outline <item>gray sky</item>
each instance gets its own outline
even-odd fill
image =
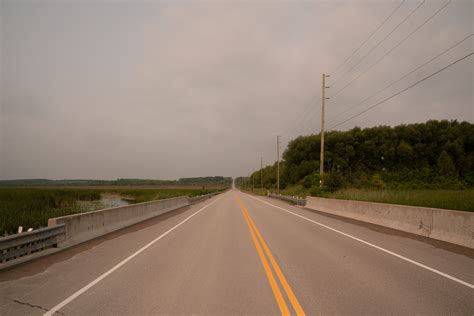
[[[322,72],[330,73],[353,52],[401,1],[350,1],[85,1],[0,0],[0,179],[27,178],[105,178],[132,177],[170,179],[182,177],[213,175],[239,176],[259,167],[261,155],[267,164],[276,160],[276,134],[283,135],[284,145],[296,135],[320,132],[320,107],[313,101],[319,97]],[[367,73],[327,104],[328,127],[474,50],[472,38],[364,105],[334,120],[332,116],[370,95],[473,32],[473,3],[468,0],[453,0],[449,6]],[[456,119],[474,122],[473,81],[474,58],[470,57],[418,86],[340,127],[345,130],[356,126],[393,125],[437,119]],[[329,89],[328,96],[369,66],[447,1],[427,0],[415,14],[355,68]],[[422,1],[407,0],[400,9],[339,73],[343,74]]]

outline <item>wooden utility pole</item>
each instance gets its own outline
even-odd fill
[[[253,169],[252,178],[251,176],[252,180],[252,192],[254,192],[255,184],[255,177],[253,177],[254,172],[255,174],[255,169]]]
[[[263,157],[261,157],[261,167],[260,171],[261,181],[261,189],[263,189]]]
[[[326,85],[326,78],[330,76],[323,73],[322,76],[322,92],[321,113],[321,125],[320,142],[321,140],[320,149],[320,184],[321,188],[323,186],[324,164],[324,138],[325,116],[325,101],[330,98],[325,97],[325,89],[330,87]]]
[[[280,137],[282,136],[277,135],[277,194],[280,194]]]

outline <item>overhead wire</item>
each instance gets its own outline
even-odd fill
[[[446,69],[451,67],[461,61],[473,55],[474,55],[474,52],[472,52],[452,62],[444,67],[429,75],[419,80],[405,88],[378,102],[369,107],[363,111],[357,114],[352,116],[345,120],[330,127],[329,130],[331,130],[346,123],[351,120],[362,115],[380,105],[399,95],[417,85],[429,79],[438,74]]]
[[[394,28],[381,40],[374,46],[355,64],[346,72],[350,72],[366,58],[373,51],[388,38],[403,24],[427,1],[425,0],[424,0],[413,10]]]
[[[289,126],[293,126],[293,127],[287,135],[291,135],[296,132],[297,133],[298,126],[306,121],[307,117],[308,110],[312,109],[312,108],[317,106],[321,102],[320,97],[319,95],[315,97],[313,96],[310,100],[307,107],[303,110],[302,115],[298,116],[298,118],[294,120],[292,124]],[[319,99],[318,101],[315,99]]]
[[[424,22],[417,26],[415,29],[402,39],[394,46],[384,54],[374,63],[370,66],[364,71],[350,81],[343,87],[335,92],[331,97],[333,98],[340,94],[343,91],[353,83],[369,71],[376,65],[382,61],[383,59],[397,48],[420,29],[441,12],[453,1],[449,0],[433,14],[427,18]]]
[[[338,117],[348,112],[353,109],[358,107],[370,99],[382,92],[386,90],[394,85],[412,74],[438,58],[443,55],[460,45],[464,42],[470,38],[474,36],[474,34],[470,34],[441,52],[427,61],[413,69],[404,75],[383,88],[377,91],[356,104],[347,108],[339,113],[331,117],[329,120],[333,120]]]
[[[302,125],[298,130],[298,134],[300,134],[308,129],[310,125],[314,123],[313,120],[315,117],[319,112],[320,111],[315,111],[309,116],[306,117],[310,120],[307,120],[306,124]],[[320,127],[319,125],[318,127]]]
[[[344,90],[361,77],[369,71],[376,65],[379,63],[388,55],[402,44],[431,20],[447,7],[453,0],[448,0],[444,5],[439,8],[436,12],[431,15],[406,36],[402,39],[394,46],[384,54],[374,63],[347,84],[342,88],[335,92],[331,97],[333,98],[338,95]],[[391,13],[357,49],[341,64],[337,67],[335,71],[348,61],[388,20],[401,6],[404,2],[403,0]],[[299,123],[303,122],[310,118],[308,123],[312,123],[311,122],[317,112],[318,111],[314,111],[311,116],[302,115],[298,122]],[[413,10],[410,13],[404,20],[395,27],[395,29],[410,17],[420,6],[426,2],[424,0]],[[398,82],[412,73],[417,70],[414,70],[408,74],[407,74],[395,82],[393,82],[390,86]],[[297,129],[303,131],[309,126],[306,123],[302,128]],[[312,101],[304,111],[305,112],[309,109],[311,109]],[[385,87],[384,89],[377,91],[376,95],[377,94],[388,88],[389,87]],[[322,101],[320,99],[319,101],[313,105],[316,106]],[[371,97],[364,99],[364,102],[371,98]],[[389,34],[393,33],[395,31],[393,29]],[[334,117],[337,117],[343,113],[340,113]],[[384,38],[384,40],[389,37],[389,35]],[[437,56],[432,59],[435,59],[440,56]],[[420,68],[423,66],[419,66],[418,70]],[[336,126],[330,127],[332,128],[337,127]],[[428,61],[424,65],[430,62]]]
[[[356,54],[356,52],[366,44],[378,30],[382,28],[382,27],[400,8],[406,1],[407,0],[402,0],[397,7],[393,10],[391,12],[364,41],[360,44],[358,48],[356,48],[346,60],[338,66],[334,72],[335,73],[342,66],[352,57]],[[322,101],[320,100],[316,103],[313,102],[315,101],[311,101],[308,105],[303,111],[303,114],[290,125],[293,126],[298,126],[305,121],[305,118],[307,118],[306,113],[311,107],[312,106],[316,106]],[[294,129],[290,134],[294,133],[295,131]],[[294,123],[297,122],[298,124]]]
[[[384,19],[382,23],[378,25],[378,26],[351,54],[340,64],[339,64],[333,72],[331,72],[333,76],[337,74],[338,70],[344,65],[371,39],[382,27],[400,8],[404,3],[407,0],[402,0],[398,6]]]

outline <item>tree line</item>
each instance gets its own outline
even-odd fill
[[[434,188],[462,189],[474,186],[474,124],[467,122],[430,120],[425,123],[365,128],[356,127],[348,131],[330,131],[325,134],[325,158],[324,163],[325,175],[323,181],[325,191],[334,191],[344,187],[365,188]],[[281,175],[280,180],[280,188],[297,185],[318,190],[320,181],[319,171],[320,135],[310,135],[297,137],[290,142],[283,155],[283,160],[280,164]],[[260,187],[261,176],[266,189],[274,189],[276,185],[276,163],[253,173],[243,185]]]
[[[19,187],[42,186],[212,186],[216,185],[229,186],[232,184],[232,178],[220,176],[211,176],[207,177],[181,178],[177,180],[164,180],[146,179],[124,178],[113,180],[74,179],[57,180],[43,179],[29,179],[7,180],[0,180],[0,187]]]

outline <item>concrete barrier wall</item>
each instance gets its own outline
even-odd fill
[[[474,248],[474,213],[472,212],[449,211],[447,210],[433,209],[433,229],[430,236],[432,238],[449,242],[465,246],[470,248]]]
[[[369,202],[320,198],[312,197],[307,197],[307,208],[383,226],[415,234],[472,248],[474,248],[474,213],[439,209]]]
[[[305,206],[306,204],[306,200],[302,198],[298,197],[286,196],[285,195],[269,194],[268,196],[272,198],[278,199],[292,203],[298,205]]]
[[[72,215],[48,219],[48,226],[53,226],[57,224],[65,224],[66,230],[66,236],[65,241],[60,244],[61,248],[77,244],[106,234],[157,216],[186,206],[191,205],[188,197],[173,198],[112,208]]]
[[[220,194],[220,192],[213,192],[215,193],[211,193],[203,195],[191,197],[190,196],[189,201],[191,204],[200,202],[211,198],[216,195]]]

